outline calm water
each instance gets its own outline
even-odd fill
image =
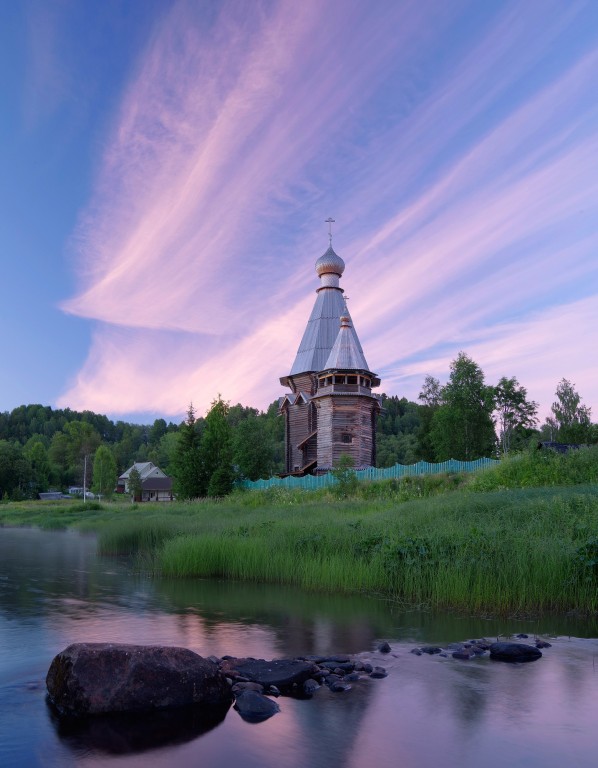
[[[0,529],[0,766],[167,767],[320,768],[467,766],[581,767],[598,765],[598,626],[564,616],[539,622],[491,621],[423,612],[406,612],[382,600],[307,595],[295,590],[214,582],[150,580],[131,574],[125,561],[97,558],[95,539],[72,532]],[[386,679],[358,681],[351,691],[339,695],[321,688],[312,700],[278,699],[282,712],[262,724],[247,724],[231,709],[222,722],[205,724],[188,717],[96,720],[72,732],[57,722],[45,702],[45,676],[53,655],[74,641],[104,641],[183,645],[203,655],[245,655],[268,658],[309,653],[368,652],[390,672]],[[539,633],[554,643],[537,663],[514,666],[482,659],[471,662],[409,654],[413,646],[518,632]],[[389,641],[394,653],[380,658],[373,651],[381,638]]]

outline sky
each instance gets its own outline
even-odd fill
[[[447,382],[451,362],[463,350],[482,367],[488,384],[514,375],[548,416],[558,381],[569,379],[598,420],[598,2],[569,0],[251,0],[0,0],[0,411],[31,403],[96,412],[138,423],[182,419],[190,402],[201,416],[216,397],[263,409],[285,392],[278,379],[289,373],[319,285],[313,263],[328,248],[328,217],[333,217],[333,247],[347,265],[341,281],[368,364],[383,380],[379,391],[416,401],[426,374]]]

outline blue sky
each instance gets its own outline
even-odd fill
[[[307,0],[301,2],[26,1],[0,3],[1,120],[0,249],[2,260],[0,410],[31,402],[96,411],[135,421],[181,417],[192,400],[201,414],[216,395],[263,409],[283,392],[277,380],[290,370],[318,286],[313,264],[328,245],[326,218],[335,217],[334,246],[347,265],[342,281],[368,363],[382,378],[381,391],[416,399],[426,373],[446,381],[451,360],[463,349],[484,368],[488,382],[515,375],[547,414],[560,378],[572,380],[597,419],[598,273],[598,3],[533,0],[522,2]]]

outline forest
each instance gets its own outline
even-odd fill
[[[226,495],[238,479],[267,478],[282,471],[284,452],[284,422],[278,415],[277,400],[264,411],[238,404],[232,406],[217,395],[206,415],[198,416],[190,404],[185,420],[178,425],[159,417],[149,426],[113,420],[89,411],[80,412],[41,405],[22,405],[9,412],[0,412],[0,499],[17,501],[37,497],[37,493],[83,485],[107,498],[113,490],[118,476],[135,462],[151,461],[174,478],[174,491],[179,499]],[[466,460],[524,451],[542,441],[581,445],[598,444],[598,425],[591,422],[591,412],[569,379],[561,379],[557,385],[550,415],[541,426],[538,420],[538,403],[528,399],[527,390],[515,377],[503,377],[495,384],[487,384],[481,367],[462,351],[452,363],[449,378],[444,384],[432,376],[425,376],[417,403],[394,395],[381,395],[382,410],[377,422],[377,466],[381,467],[425,461],[438,462],[451,458]]]

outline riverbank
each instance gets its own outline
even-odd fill
[[[537,453],[516,457],[473,476],[419,477],[315,492],[274,490],[236,494],[221,501],[208,500],[162,505],[84,504],[80,503],[0,505],[0,523],[52,527],[73,526],[98,533],[101,553],[135,555],[139,568],[172,577],[210,577],[295,585],[306,589],[333,592],[358,592],[389,597],[404,604],[496,614],[528,614],[555,611],[598,612],[598,449],[592,447],[565,456]]]

